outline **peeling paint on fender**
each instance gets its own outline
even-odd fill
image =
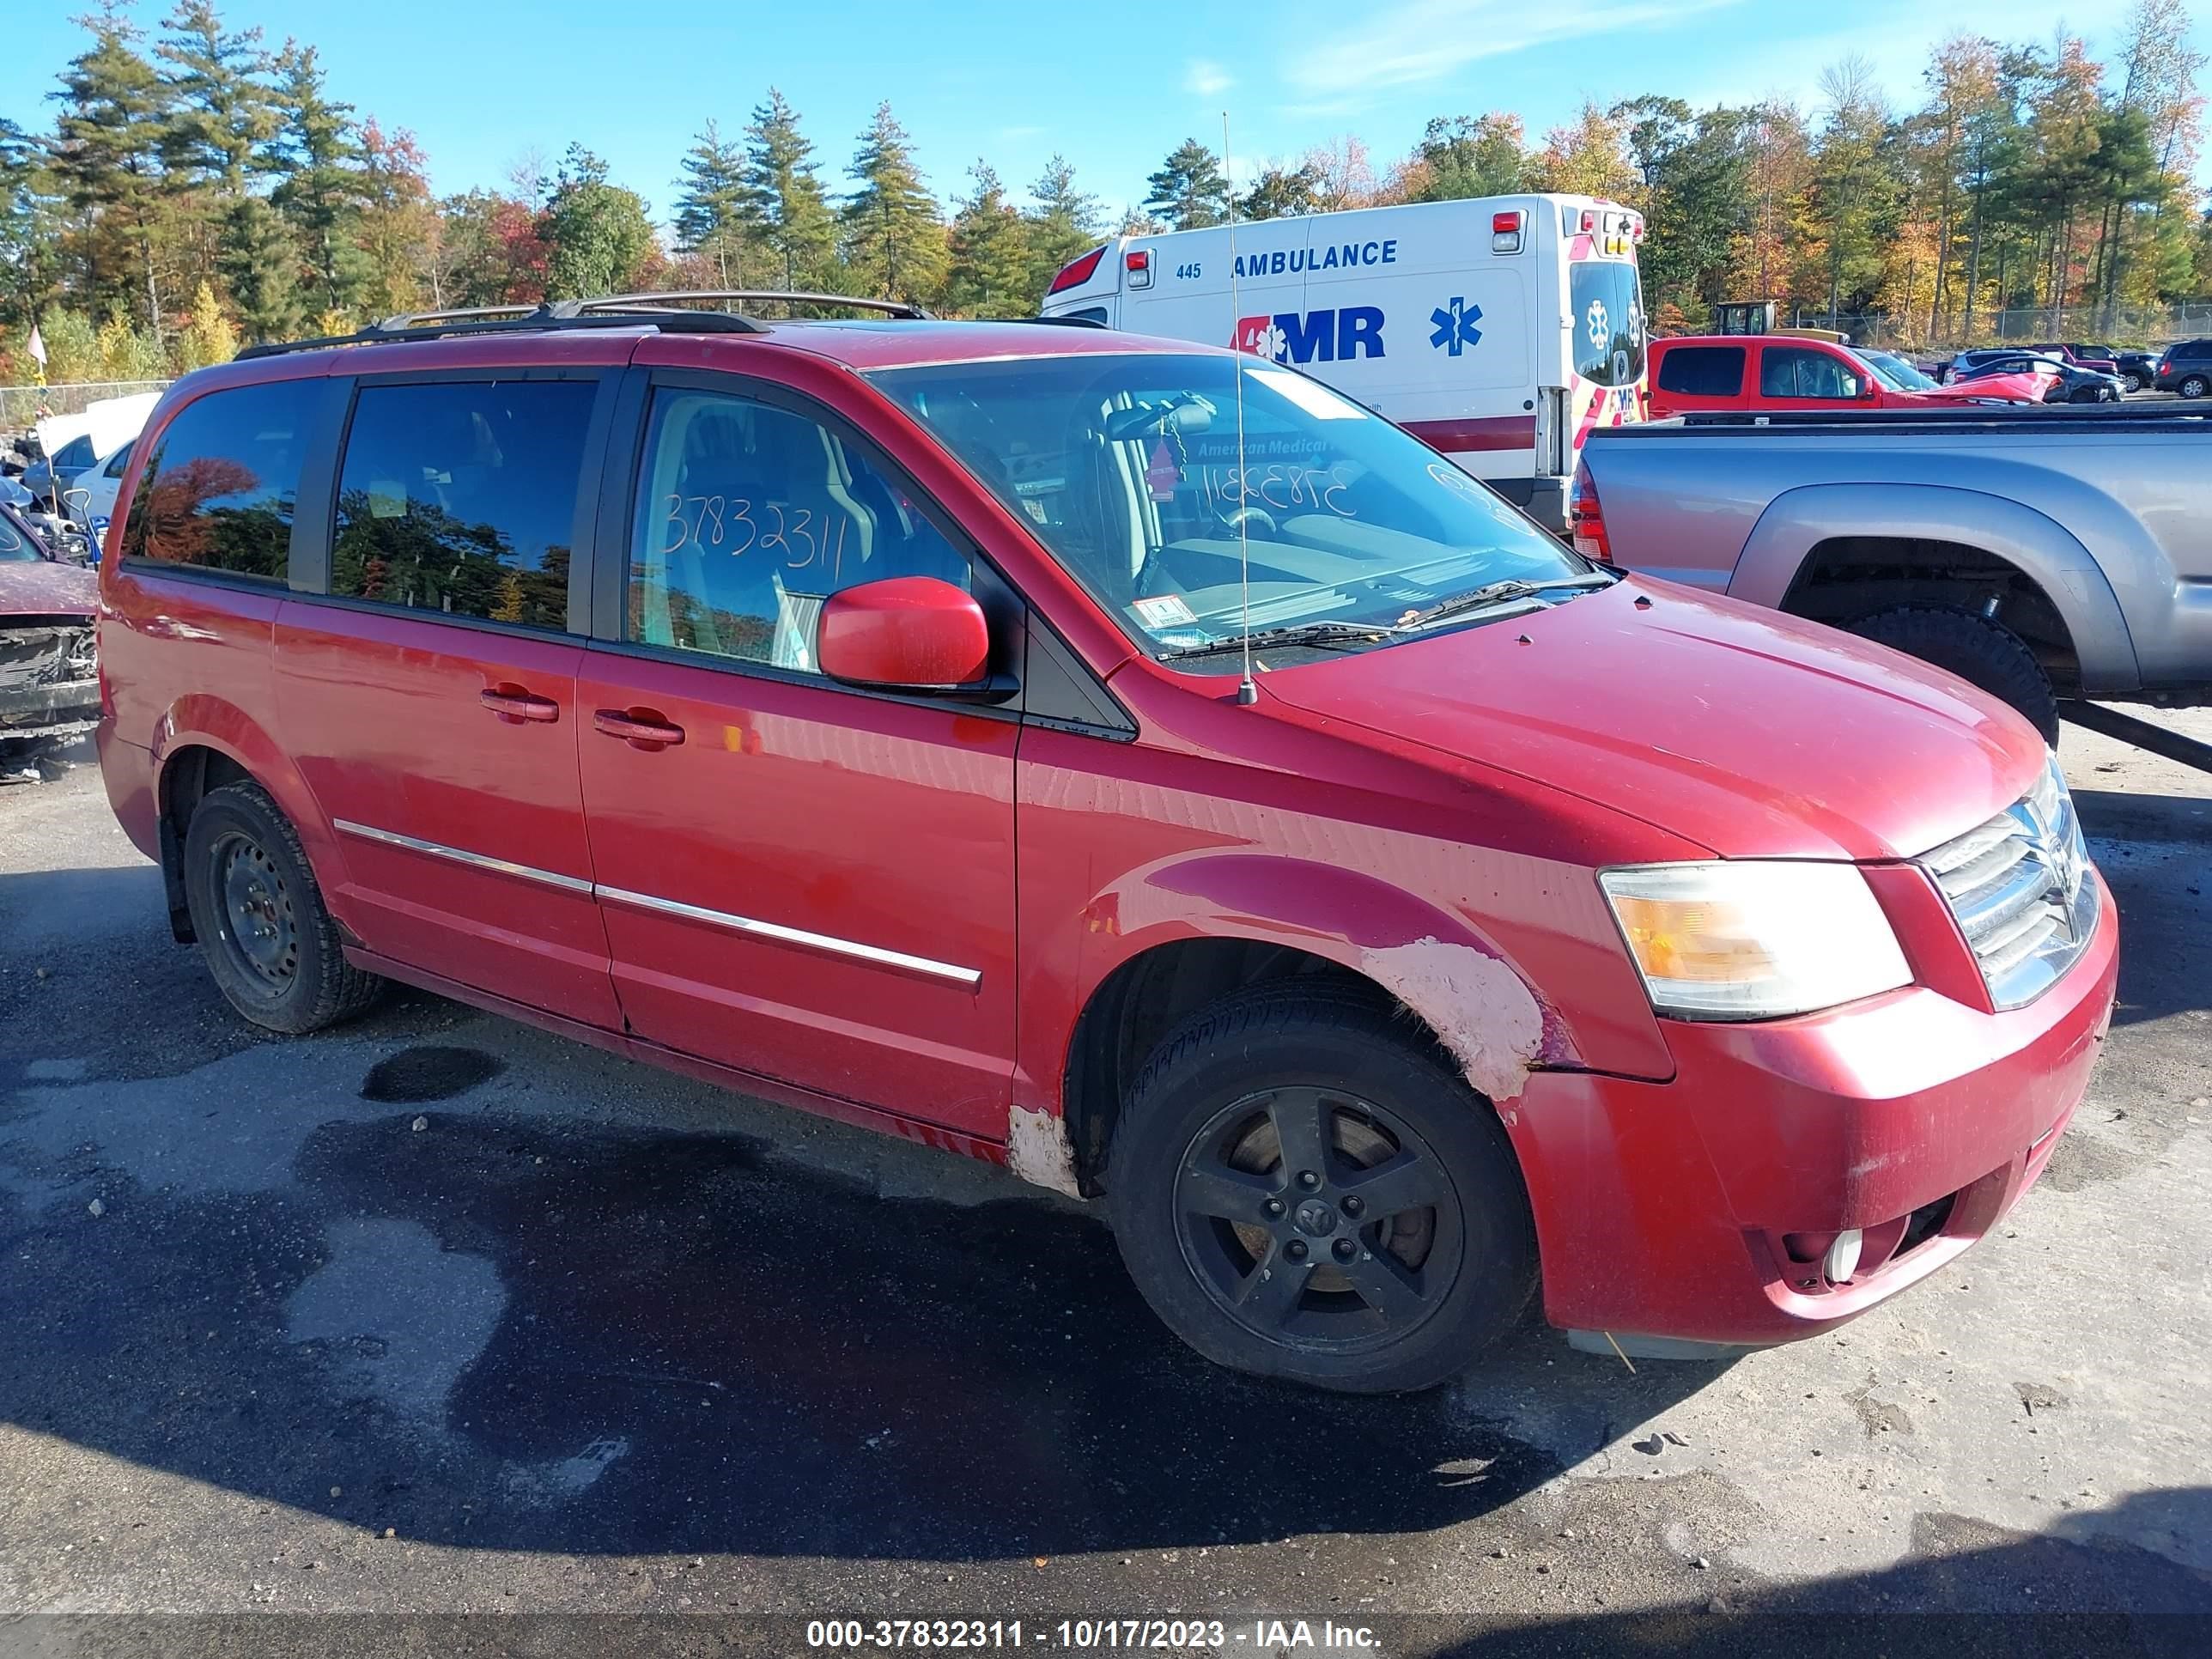
[[[1031,1111],[1015,1104],[1010,1112],[1006,1163],[1013,1173],[1027,1182],[1079,1199],[1081,1195],[1064,1117],[1051,1113]]]
[[[1546,1033],[1543,1011],[1528,987],[1507,963],[1473,946],[1444,943],[1431,936],[1402,945],[1363,951],[1364,970],[1429,1024],[1461,1064],[1471,1086],[1499,1106],[1522,1094],[1531,1063],[1541,1048]]]

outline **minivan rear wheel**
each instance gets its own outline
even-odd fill
[[[2182,379],[2178,384],[2177,390],[2182,398],[2193,399],[2204,398],[2212,394],[2212,378],[2203,374],[2191,374]]]
[[[323,1028],[362,1012],[378,998],[385,981],[349,964],[295,830],[263,789],[248,781],[214,789],[199,801],[189,822],[183,855],[185,902],[211,976],[231,1005],[247,1019],[270,1030],[296,1035]]]
[[[1849,624],[1850,631],[1948,671],[2014,708],[2036,726],[2048,745],[2057,744],[2059,720],[2056,696],[2049,678],[2027,644],[2004,626],[1971,611],[1948,605],[1909,605],[1883,610]]]
[[[1522,1316],[1536,1281],[1537,1247],[1515,1155],[1491,1105],[1468,1088],[1443,1054],[1382,997],[1283,982],[1237,993],[1200,1012],[1163,1041],[1134,1081],[1111,1147],[1105,1200],[1121,1255],[1139,1287],[1167,1326],[1201,1354],[1234,1368],[1348,1393],[1396,1393],[1431,1388],[1466,1368]]]

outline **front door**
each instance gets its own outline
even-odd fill
[[[345,864],[340,908],[368,949],[450,980],[604,1028],[619,1024],[592,878],[578,769],[577,671],[585,652],[569,625],[569,558],[591,513],[580,480],[599,377],[363,384],[357,393],[339,470],[329,596],[293,596],[278,612],[275,655],[284,744],[338,835]]]
[[[620,637],[592,646],[580,672],[581,771],[592,860],[623,1014],[638,1036],[721,1063],[996,1139],[1006,1135],[1014,1043],[1013,770],[1018,722],[992,708],[874,694],[837,685],[814,671],[812,623],[830,592],[882,577],[932,574],[966,586],[989,579],[924,511],[915,490],[832,416],[795,403],[671,380],[652,390],[626,551]]]

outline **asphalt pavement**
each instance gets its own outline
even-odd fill
[[[989,1168],[739,1097],[412,993],[338,1032],[276,1040],[233,1018],[191,951],[167,940],[158,876],[113,826],[94,766],[0,792],[0,1653],[809,1651],[804,1620],[951,1615],[1025,1622],[1027,1646],[1109,1645],[1060,1620],[1224,1620],[1223,1652],[1319,1650],[1326,1620],[1400,1654],[1453,1650],[1474,1632],[1531,1650],[2177,1652],[2212,1646],[2212,778],[2069,728],[2063,753],[2124,925],[2120,1006],[2089,1097],[2035,1193],[1976,1251],[1836,1335],[1723,1364],[1599,1359],[1535,1328],[1446,1389],[1414,1400],[1342,1401],[1228,1375],[1180,1348],[1133,1294],[1098,1218]],[[1310,1648],[1273,1644],[1274,1619],[1309,1620]],[[2208,713],[2172,722],[2212,738]]]

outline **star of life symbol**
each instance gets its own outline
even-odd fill
[[[1429,341],[1432,348],[1443,348],[1450,357],[1457,358],[1465,348],[1478,345],[1483,335],[1477,325],[1483,314],[1480,307],[1454,295],[1446,306],[1433,309],[1431,319],[1436,328]]]
[[[1603,349],[1610,337],[1610,320],[1606,307],[1601,301],[1593,300],[1589,306],[1586,315],[1588,339],[1594,348]]]
[[[1282,362],[1287,356],[1288,341],[1285,332],[1278,324],[1267,322],[1261,325],[1248,327],[1243,344],[1247,351],[1273,362]]]

